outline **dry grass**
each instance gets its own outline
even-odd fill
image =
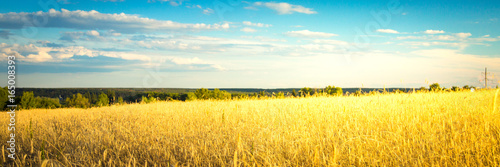
[[[359,166],[500,166],[500,111],[493,111],[493,103],[495,91],[470,92],[397,94],[355,97],[316,97],[296,99],[244,100],[234,101],[159,102],[151,104],[135,104],[87,109],[64,109],[19,111],[17,117],[17,132],[18,158],[15,163],[20,166],[35,166],[55,164],[67,166],[164,166],[172,165],[185,166],[344,166],[352,165]],[[0,113],[0,139],[3,147],[6,147],[8,116],[4,113]]]

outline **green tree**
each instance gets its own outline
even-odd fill
[[[326,88],[325,86],[324,92],[329,95],[339,96],[343,95],[343,93],[342,88],[333,86],[327,86]]]
[[[90,104],[94,104],[98,102],[97,101],[98,99],[96,95],[94,99],[94,95],[93,97],[94,93],[89,92],[85,92],[87,93],[83,94],[83,98],[84,97],[88,99]]]
[[[6,109],[5,108],[8,103],[8,99],[9,101],[8,95],[9,95],[7,87],[1,88],[0,86],[0,110]]]
[[[259,97],[264,98],[262,97],[267,97],[266,93],[267,94],[265,91],[260,91],[258,94]]]
[[[312,89],[308,87],[305,87],[303,88],[299,91],[303,93],[303,95],[311,95],[313,93],[313,89]]]
[[[362,91],[360,90],[355,90],[357,91],[353,93],[354,96],[358,96],[362,95]]]
[[[151,103],[152,102],[156,102],[157,100],[157,98],[153,97],[149,97],[148,101]]]
[[[124,104],[124,102],[123,97],[119,96],[121,97],[118,97],[117,102],[119,104]]]
[[[331,85],[327,86],[324,88],[324,92],[329,95],[333,95],[335,91],[335,86],[329,86]]]
[[[430,91],[440,91],[442,89],[438,83],[434,83],[430,85],[429,88]]]
[[[343,95],[343,91],[341,87],[336,87],[335,89],[335,93],[334,94],[338,96],[342,96]]]
[[[275,95],[277,99],[278,98],[285,98],[285,97],[284,93],[280,91],[281,92],[279,92]]]
[[[211,93],[211,98],[214,99],[222,100],[231,99],[231,94],[226,91],[222,91],[216,88],[217,89],[214,89]]]
[[[67,107],[84,108],[88,108],[90,106],[89,99],[82,96],[82,94],[78,93],[75,95],[73,94],[71,98],[66,98],[65,103]]]
[[[61,105],[58,98],[39,97],[38,97],[35,98],[38,104],[39,105],[35,107],[38,108],[42,108],[51,109],[60,108],[61,106]]]
[[[107,95],[103,93],[101,93],[98,97],[98,99],[96,103],[96,105],[100,107],[104,106],[108,106],[109,104],[109,100]]]
[[[143,103],[147,104],[152,102],[156,102],[157,100],[155,97],[151,96],[150,97],[142,96],[141,101],[141,103]]]
[[[195,94],[197,99],[206,100],[206,99],[210,99],[211,97],[210,92],[209,90],[205,88],[200,88],[202,89],[198,89],[193,93]]]
[[[451,90],[454,91],[460,91],[460,87],[456,86],[452,86]]]
[[[292,90],[292,95],[293,97],[297,97],[297,93],[295,89]]]
[[[232,99],[248,99],[249,95],[244,93],[231,93]]]
[[[115,91],[111,90],[107,90],[106,96],[108,97],[109,104],[111,104],[115,103],[116,99]]]
[[[196,94],[192,92],[188,92],[187,94],[186,101],[190,101],[198,99],[197,98]]]
[[[31,109],[36,108],[37,104],[37,102],[32,91],[28,92],[24,92],[21,98],[21,102],[20,103],[21,107],[19,108],[26,109]]]

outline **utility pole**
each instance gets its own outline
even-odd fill
[[[487,68],[485,68],[485,72],[483,73],[484,75],[484,87],[487,88],[488,84],[487,83],[488,79],[488,75]]]
[[[487,88],[487,69],[485,66],[485,88]]]

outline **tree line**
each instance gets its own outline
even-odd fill
[[[365,93],[361,88],[351,93],[347,92],[344,93],[342,87],[327,86],[324,88],[315,88],[305,87],[297,90],[273,92],[262,91],[250,93],[246,92],[235,92],[231,93],[225,90],[215,89],[211,90],[204,88],[197,89],[193,92],[178,93],[153,91],[136,93],[132,95],[121,92],[117,93],[112,88],[105,91],[96,91],[97,89],[91,89],[84,93],[74,93],[63,98],[60,94],[58,98],[48,97],[36,96],[33,91],[24,91],[21,96],[15,98],[16,103],[20,109],[28,109],[43,108],[50,109],[66,107],[67,108],[81,108],[100,107],[118,104],[133,103],[149,103],[157,101],[179,101],[202,100],[223,100],[246,99],[278,98],[295,97],[322,96],[352,96],[370,95],[382,93],[401,93],[409,92],[409,90],[405,90],[394,89],[389,92],[384,89],[374,90]],[[475,89],[475,87],[467,85],[462,87],[454,86],[447,88],[442,87],[437,83],[432,83],[429,88],[423,87],[415,90],[420,92],[457,91]],[[5,109],[8,102],[8,92],[7,87],[0,88],[0,109]],[[128,96],[123,97],[124,94]]]

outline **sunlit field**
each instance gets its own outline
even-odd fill
[[[368,96],[291,98],[279,99],[221,101],[159,102],[147,104],[134,104],[86,109],[25,110],[17,112],[16,151],[15,166],[44,166],[49,165],[74,166],[350,166],[500,166],[500,98],[496,102],[496,111],[494,111],[495,90],[488,91],[397,94],[384,94]],[[3,150],[1,161],[8,160],[6,148],[8,117],[4,111],[0,116],[0,131]]]

